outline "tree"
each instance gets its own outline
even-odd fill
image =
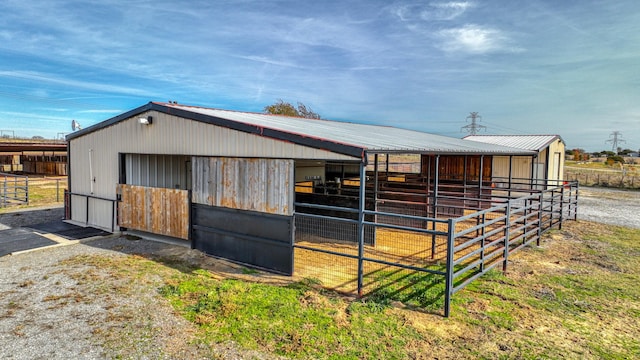
[[[615,163],[617,163],[624,164],[625,162],[623,157],[618,155],[614,155],[612,156],[608,156],[606,162],[608,165],[612,165]]]
[[[283,99],[278,99],[277,103],[270,105],[264,107],[264,112],[269,114],[291,116],[296,117],[300,117],[312,119],[321,119],[320,115],[316,113],[301,102],[297,102],[297,108],[291,104],[282,100]]]

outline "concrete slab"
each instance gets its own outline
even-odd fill
[[[0,256],[22,252],[54,246],[59,246],[72,244],[84,239],[92,238],[98,236],[106,236],[111,234],[109,232],[89,227],[83,227],[59,221],[44,223],[31,226],[0,230]]]
[[[33,233],[33,230],[26,228],[16,228],[14,229],[0,230],[0,256],[6,255],[21,251],[55,245],[58,243],[56,242]]]

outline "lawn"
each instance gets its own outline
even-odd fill
[[[177,259],[157,257],[147,258],[133,256],[124,261],[113,258],[82,258],[82,264],[108,269],[115,277],[142,279],[148,276],[162,277],[156,294],[169,302],[176,312],[193,324],[195,341],[201,346],[232,342],[244,348],[294,358],[346,359],[461,358],[520,358],[631,359],[640,355],[640,261],[640,230],[583,222],[567,222],[562,229],[547,234],[540,247],[531,247],[511,256],[510,273],[492,272],[453,296],[451,318],[446,318],[418,307],[406,307],[402,303],[380,296],[373,299],[353,299],[326,290],[314,279],[295,279],[285,284],[260,282],[263,277],[255,270],[246,269],[242,279],[224,277],[193,264],[182,264]]]

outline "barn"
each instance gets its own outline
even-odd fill
[[[558,135],[471,135],[464,138],[466,140],[474,141],[529,150],[534,152],[534,156],[498,156],[494,157],[492,166],[493,170],[494,179],[501,178],[507,180],[510,176],[514,179],[519,179],[523,180],[528,179],[545,180],[545,184],[552,186],[559,184],[563,179],[565,156],[565,141]]]
[[[499,264],[506,266],[508,253],[540,238],[541,233],[575,215],[578,188],[570,186],[547,189],[519,186],[517,192],[495,192],[493,169],[496,158],[535,157],[536,151],[448,137],[385,126],[298,118],[197,107],[173,103],[150,103],[68,135],[69,189],[66,199],[68,221],[113,231],[138,231],[175,238],[205,253],[283,274],[320,278],[329,288],[361,294],[375,292],[401,273],[412,272],[434,276],[441,282],[446,316],[450,296],[462,286]],[[522,184],[532,184],[531,177]]]

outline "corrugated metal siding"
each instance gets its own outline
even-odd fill
[[[293,215],[293,194],[294,164],[293,160],[259,159],[219,158],[193,157],[193,182],[192,201],[196,203],[229,208],[262,212],[281,215]]]
[[[565,149],[565,145],[561,140],[557,140],[550,145],[548,149],[550,153],[550,167],[549,178],[553,180],[562,180],[564,176]]]
[[[67,139],[73,139],[131,119],[155,113],[179,115],[183,119],[191,119],[210,127],[213,124],[239,132],[252,133],[256,137],[298,144],[309,149],[330,149],[334,153],[348,154],[347,156],[361,158],[364,151],[379,153],[393,152],[404,153],[459,154],[505,154],[522,155],[529,154],[528,150],[470,141],[417,131],[384,126],[324,120],[318,120],[254,113],[250,113],[163,103],[150,103],[67,136]],[[171,139],[182,139],[180,126],[176,134],[171,134]],[[271,156],[269,152],[261,152],[259,156],[274,157],[284,156]],[[293,156],[295,158],[324,158],[320,157]],[[155,127],[156,120],[154,117],[154,124],[148,128]],[[216,154],[232,156],[232,154]]]
[[[493,156],[492,173],[492,177],[497,180],[502,181],[507,181],[509,177],[510,157],[506,156]]]
[[[125,120],[114,125],[72,140],[74,141],[90,137],[96,138],[93,142],[107,141],[106,148],[124,153],[211,156],[312,159],[353,160],[353,157],[332,153],[327,151],[294,144],[290,142],[276,140],[174,116],[154,111],[150,112]],[[153,124],[148,126],[139,124],[137,118],[149,116],[153,116]]]
[[[97,135],[95,136],[82,137],[73,141],[70,145],[71,152],[69,157],[71,173],[70,192],[77,194],[88,195],[108,199],[115,200],[116,186],[118,182],[118,157],[112,142]],[[110,230],[116,215],[113,211],[111,201],[96,199],[89,199],[89,225],[95,226]],[[72,220],[81,222],[85,222],[87,218],[86,209],[86,200],[78,196],[72,196]]]
[[[467,140],[516,148],[537,151],[542,150],[559,136],[555,135],[473,135],[464,137],[465,140]]]
[[[324,120],[320,120],[254,113],[195,107],[176,104],[160,104],[164,106],[229,120],[249,125],[276,130],[309,138],[325,139],[330,142],[350,145],[363,148],[373,152],[396,151],[416,152],[492,154],[496,153],[521,154],[525,151],[520,148],[510,148],[492,144],[471,142],[460,139],[417,131],[386,126],[354,123]]]
[[[521,182],[530,180],[531,168],[531,157],[527,156],[513,156],[511,162],[512,176],[513,182]],[[508,156],[493,156],[493,177],[495,178],[499,177],[503,181],[507,181],[509,177],[509,164],[510,160]]]
[[[339,160],[355,160],[352,157],[298,145],[283,141],[279,141],[186,119],[153,111],[137,116],[108,127],[69,140],[69,154],[71,186],[70,191],[74,193],[96,196],[116,200],[116,187],[119,182],[119,153],[148,154],[221,156]],[[100,227],[107,228],[111,227],[112,217],[111,212],[104,209],[106,205],[93,205],[90,216],[98,222]],[[86,217],[84,204],[84,200],[73,199],[72,220],[84,222]],[[139,125],[137,118],[148,115],[153,116],[153,124],[149,126]],[[90,163],[94,181],[90,177]],[[91,162],[89,155],[91,149]]]
[[[181,189],[185,190],[189,188],[190,162],[191,158],[187,156],[139,154],[126,154],[126,183],[130,185],[136,185],[150,187],[176,189]]]

